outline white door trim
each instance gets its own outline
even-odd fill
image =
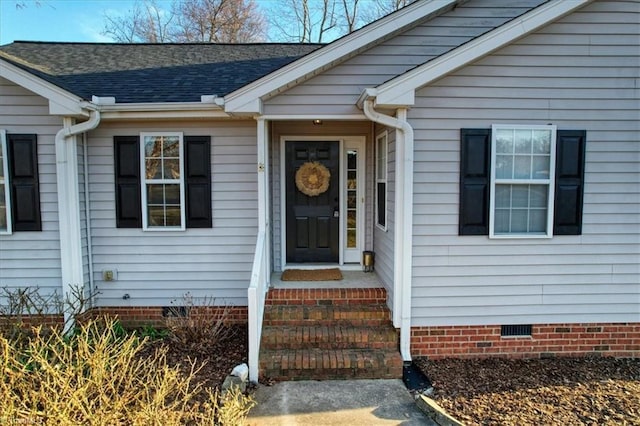
[[[356,147],[361,151],[360,158],[362,162],[362,172],[358,177],[358,187],[361,191],[358,196],[360,200],[364,200],[366,178],[365,159],[366,136],[333,136],[329,135],[311,136],[282,135],[280,139],[280,210],[281,271],[291,267],[286,261],[286,181],[285,177],[286,155],[285,143],[289,142],[304,141],[334,141],[339,143],[339,162],[340,176],[339,183],[340,187],[339,196],[340,213],[339,228],[339,266],[344,265],[344,253],[346,242],[346,212],[344,208],[346,204],[346,166],[344,162],[346,147]],[[363,202],[362,207],[359,211],[357,227],[360,238],[359,247],[364,247],[365,223],[364,217],[365,203]],[[296,264],[295,268],[313,268],[315,264]],[[326,267],[325,263],[317,267]]]

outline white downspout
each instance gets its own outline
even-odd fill
[[[72,287],[83,284],[80,213],[77,150],[75,135],[83,133],[96,128],[100,122],[100,112],[92,109],[88,120],[82,123],[73,125],[71,117],[64,117],[63,122],[64,127],[58,131],[55,138],[56,154],[56,169],[58,204],[62,289],[62,295],[65,300],[72,294]],[[67,309],[64,313],[65,332],[72,326],[72,319]],[[91,109],[93,105],[87,106]]]
[[[396,118],[375,111],[373,104],[373,99],[369,98],[363,102],[363,111],[370,120],[398,130],[396,137],[396,193],[395,204],[396,208],[394,248],[394,318],[394,325],[400,325],[400,351],[404,361],[411,361],[410,345],[411,331],[412,250],[413,196],[413,166],[414,136],[413,129],[407,121],[407,108],[399,108]]]
[[[95,295],[95,289],[93,271],[92,240],[91,218],[90,205],[89,176],[88,153],[88,148],[87,133],[82,133],[83,155],[84,192],[85,208],[85,215],[87,239],[88,272],[89,276],[89,307],[93,307],[93,298]]]

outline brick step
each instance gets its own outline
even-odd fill
[[[277,305],[265,306],[264,319],[264,326],[331,325],[376,326],[390,324],[390,312],[386,305],[382,304],[373,304],[371,305],[331,305],[313,306],[291,305]]]
[[[310,349],[314,348],[323,349],[359,349],[398,350],[398,338],[396,330],[390,325],[373,327],[367,326],[330,325],[324,326],[307,326],[288,326],[264,327],[262,333],[261,347],[267,350],[282,349]]]
[[[403,362],[398,350],[373,350],[351,349],[326,350],[320,349],[302,349],[300,350],[262,350],[260,356],[260,371],[267,378],[278,380],[320,380],[351,379],[402,378]]]
[[[266,302],[267,305],[328,305],[381,304],[386,303],[386,290],[383,288],[335,288],[327,289],[307,288],[291,289],[273,288],[268,291]]]

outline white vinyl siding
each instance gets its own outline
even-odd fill
[[[56,174],[55,146],[54,141],[56,132],[62,128],[62,118],[49,116],[48,101],[33,93],[0,77],[0,127],[8,133],[37,134],[40,201],[42,231],[26,232],[15,232],[11,235],[0,235],[0,287],[17,288],[30,286],[39,288],[44,296],[54,292],[61,293],[61,273]]]
[[[484,0],[480,2],[472,1],[457,5],[455,9],[448,11],[413,28],[400,35],[393,37],[298,85],[264,102],[264,113],[269,115],[290,114],[306,114],[314,116],[344,114],[362,114],[356,103],[364,88],[376,86],[440,55],[498,26],[544,2],[544,0],[518,0],[517,2],[501,0]]]
[[[394,247],[395,231],[394,227],[395,223],[395,173],[396,167],[395,150],[396,130],[376,126],[376,134],[380,134],[381,131],[386,131],[387,139],[387,230],[382,230],[379,226],[374,226],[375,273],[379,276],[387,291],[388,297],[387,303],[389,307],[393,307],[393,301],[395,296],[393,292],[394,286]]]
[[[417,92],[416,105],[408,112],[415,131],[414,225],[412,326],[441,325],[608,322],[639,322],[640,315],[640,146],[638,142],[640,107],[640,58],[638,49],[640,13],[638,2],[625,1],[597,1],[527,37],[445,77]],[[533,240],[496,240],[481,236],[458,236],[459,142],[460,128],[489,128],[492,123],[520,124],[524,123],[546,125],[551,123],[559,129],[586,130],[587,137],[582,235]]]
[[[255,121],[216,122],[212,121],[181,121],[168,123],[152,122],[105,123],[90,134],[89,145],[90,190],[92,222],[92,243],[95,287],[98,292],[98,304],[102,306],[170,306],[171,302],[179,303],[185,292],[198,299],[204,297],[214,298],[216,304],[247,305],[247,289],[249,284],[257,234],[257,146]],[[181,231],[146,232],[141,229],[115,228],[115,211],[113,136],[137,135],[142,132],[173,132],[178,127],[187,136],[211,136],[212,228],[192,228]],[[102,281],[102,269],[117,270],[117,280],[109,282]],[[126,293],[130,299],[122,299]]]

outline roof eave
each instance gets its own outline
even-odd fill
[[[53,115],[68,116],[89,116],[88,112],[82,106],[84,100],[76,95],[65,90],[17,66],[0,57],[0,77],[4,78],[36,94],[41,96],[49,101],[49,113]]]
[[[594,0],[552,0],[495,29],[448,52],[418,67],[380,85],[375,88],[376,106],[384,108],[394,108],[410,106],[415,103],[415,91],[444,76],[483,57],[500,48],[584,6]],[[364,91],[361,99],[368,97]]]
[[[222,106],[215,103],[201,102],[165,102],[161,103],[118,103],[99,105],[103,120],[128,119],[171,119],[228,118],[231,116],[223,111]]]
[[[232,114],[262,114],[262,101],[265,96],[302,81],[330,64],[337,64],[354,53],[373,44],[382,38],[431,15],[439,13],[445,9],[463,1],[461,0],[429,0],[422,2],[416,2],[361,29],[321,48],[225,96],[225,110]]]

